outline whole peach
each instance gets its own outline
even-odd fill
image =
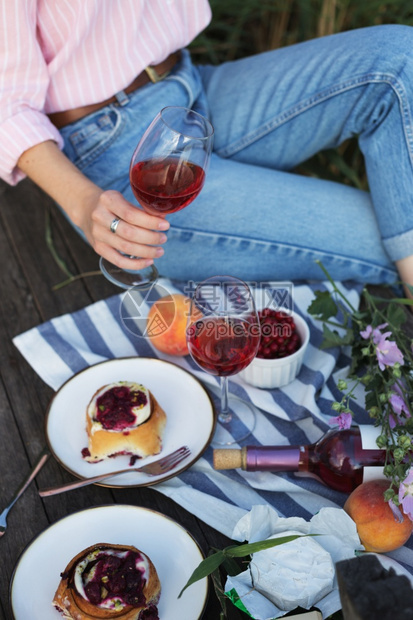
[[[358,486],[349,496],[344,505],[344,509],[356,524],[358,534],[362,543],[367,551],[380,553],[391,551],[400,547],[408,540],[412,532],[413,523],[406,515],[400,523],[395,517],[388,503],[384,498],[384,493],[389,487],[389,481],[385,479],[377,479],[365,482]]]
[[[186,340],[186,328],[187,320],[190,309],[190,299],[183,294],[175,293],[160,298],[152,305],[148,314],[147,321],[146,334],[155,348],[162,352],[176,356],[183,356],[188,354],[188,350]]]

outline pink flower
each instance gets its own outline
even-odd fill
[[[398,394],[392,394],[389,399],[389,401],[391,405],[394,412],[398,415],[399,415],[403,412],[409,417],[410,417],[410,413],[408,409],[408,407],[402,396]]]
[[[387,327],[388,323],[384,323],[373,329],[372,325],[368,325],[365,330],[360,332],[360,335],[366,340],[370,338],[373,333],[373,341],[376,345],[380,339],[382,335],[380,330],[386,327]]]
[[[406,418],[410,418],[411,416],[408,406],[404,398],[404,395],[401,387],[399,383],[395,383],[392,387],[394,391],[389,398],[389,402],[391,407],[393,411],[390,415],[389,422],[392,429],[397,424],[405,424]]]
[[[403,355],[394,341],[387,340],[387,336],[392,334],[388,332],[383,334],[379,342],[376,343],[376,354],[379,364],[380,370],[384,370],[386,366],[394,366],[396,363],[403,364],[404,360]]]
[[[360,331],[360,335],[365,339],[369,339],[373,330],[372,326],[370,325],[368,325],[364,331]]]
[[[409,472],[403,482],[400,483],[399,490],[399,502],[401,503],[404,513],[413,521],[413,468],[410,468]]]
[[[391,331],[383,333],[379,330],[386,328],[387,323],[384,323],[373,329],[371,325],[368,325],[365,330],[360,332],[360,335],[366,340],[371,338],[376,346],[375,345],[375,350],[380,369],[380,370],[384,370],[386,366],[393,366],[397,363],[402,364],[404,363],[403,355],[394,341],[388,340],[388,337],[392,335]]]
[[[340,430],[344,430],[350,428],[352,423],[353,418],[351,413],[349,412],[343,412],[338,416],[336,416],[329,419],[329,424],[338,424]]]

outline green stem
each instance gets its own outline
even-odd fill
[[[53,286],[52,289],[54,291],[58,290],[71,283],[82,278],[87,277],[93,276],[102,275],[101,271],[97,269],[97,271],[86,272],[76,275],[72,276],[66,280],[59,283]]]
[[[373,314],[375,310],[383,320],[384,322],[388,323],[388,320],[382,310],[376,306],[375,302],[375,298],[369,294],[369,293],[366,289],[363,294],[363,296],[372,314]],[[388,302],[387,303],[392,300],[390,300],[383,300]]]
[[[328,280],[332,285],[334,290],[343,300],[353,313],[358,311],[357,310],[348,300],[343,293],[339,290],[334,281],[324,266],[321,261],[318,260],[314,261],[318,264],[324,273]]]
[[[346,325],[344,324],[329,320],[324,320],[323,322],[324,324],[340,328],[347,330],[348,329]]]
[[[371,299],[372,299],[376,302],[381,302],[388,303],[392,302],[397,303],[403,305],[413,305],[413,299],[409,298],[399,298],[395,297],[389,298],[383,298],[378,296],[372,295],[370,295]]]
[[[347,398],[350,399],[354,397],[354,392],[355,390],[361,382],[361,378],[357,378],[353,386],[347,395]]]
[[[72,277],[73,275],[68,268],[65,262],[61,259],[56,250],[54,245],[52,233],[50,214],[50,210],[48,208],[45,213],[46,221],[45,226],[46,230],[45,234],[46,244],[54,259],[57,264],[60,268],[67,276]]]

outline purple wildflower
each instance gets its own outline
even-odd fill
[[[360,332],[360,334],[363,338],[367,340],[372,336],[373,336],[373,340],[374,344],[377,344],[380,340],[382,336],[381,332],[380,330],[386,327],[387,327],[388,323],[384,323],[373,329],[372,325],[368,325],[365,330]]]
[[[392,429],[397,424],[404,424],[406,419],[411,417],[408,405],[406,403],[402,389],[399,383],[395,383],[392,387],[393,392],[389,398],[389,403],[391,407],[392,411],[389,418],[389,422]]]
[[[410,417],[410,413],[408,409],[407,405],[402,396],[401,396],[397,394],[392,394],[389,399],[389,401],[391,405],[394,412],[398,415],[399,415],[403,412],[409,417]]]
[[[392,335],[391,331],[383,333],[380,331],[387,326],[387,322],[373,329],[371,325],[367,325],[366,330],[360,332],[361,337],[367,340],[367,339],[371,338],[376,346],[375,347],[376,354],[380,370],[384,370],[386,366],[394,366],[396,363],[403,364],[404,360],[403,355],[394,341],[388,340],[388,337]]]
[[[383,323],[373,330],[373,341],[376,345],[379,342],[383,335],[381,332],[381,330],[388,326],[388,323]],[[391,335],[391,332],[386,332],[383,336]]]
[[[384,334],[376,346],[376,354],[379,364],[380,370],[384,370],[386,366],[394,366],[396,363],[403,364],[404,360],[403,355],[399,349],[396,343],[387,339],[387,336],[392,334],[388,332]]]
[[[333,417],[329,419],[329,424],[338,424],[340,430],[344,430],[350,428],[352,423],[353,418],[351,413],[349,412],[342,412],[340,415]]]
[[[400,483],[399,490],[399,502],[401,503],[404,513],[413,521],[413,468],[410,469],[405,479]]]
[[[372,333],[373,329],[371,325],[368,325],[364,331],[360,331],[360,335],[361,335],[363,339],[369,339]]]

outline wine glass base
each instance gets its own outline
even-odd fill
[[[257,416],[256,411],[253,405],[237,397],[230,396],[228,400],[228,406],[232,416],[228,422],[221,422],[219,416],[214,436],[211,442],[212,446],[226,446],[238,443],[247,438],[254,430],[256,423]]]
[[[158,279],[159,275],[157,268],[153,265],[138,271],[134,270],[125,270],[120,268],[101,257],[99,263],[100,268],[104,276],[111,282],[117,286],[126,289],[134,287],[138,287],[143,289],[148,288]]]

